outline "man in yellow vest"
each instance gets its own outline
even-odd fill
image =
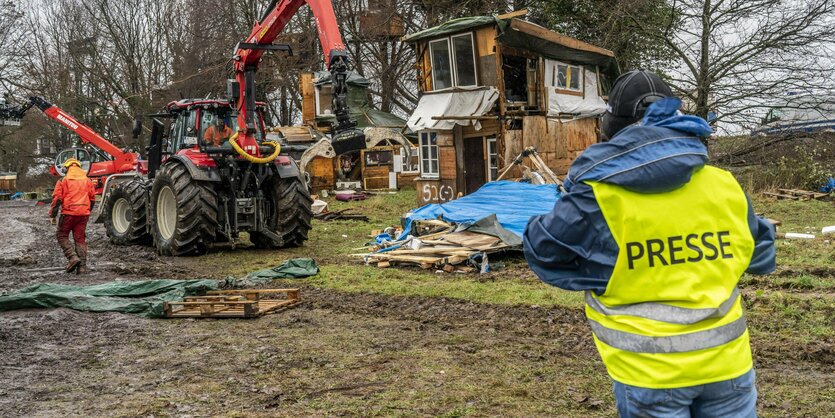
[[[774,229],[756,215],[745,193],[729,172],[707,165],[708,153],[701,140],[713,132],[702,118],[680,115],[680,101],[672,96],[672,91],[656,74],[638,69],[620,76],[611,90],[609,107],[601,122],[603,134],[611,140],[590,146],[571,166],[566,182],[566,191],[550,213],[531,219],[524,234],[524,249],[529,265],[544,282],[568,290],[585,291],[585,311],[598,351],[614,383],[618,412],[623,417],[755,417],[757,396],[749,337],[737,284],[743,273],[766,274],[775,269]]]

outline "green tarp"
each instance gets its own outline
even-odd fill
[[[116,281],[87,286],[46,283],[31,286],[0,297],[0,312],[21,309],[44,308],[56,308],[61,307],[80,311],[99,312],[116,312],[136,314],[147,317],[164,317],[163,302],[181,300],[186,296],[201,295],[208,291],[223,288],[245,288],[282,278],[302,278],[318,274],[318,267],[313,259],[305,258],[288,260],[279,266],[251,273],[241,280],[232,278],[220,281],[206,279],[198,280],[171,280],[167,279],[136,281]]]
[[[493,16],[476,16],[472,17],[466,17],[454,19],[441,24],[403,37],[401,41],[408,42],[414,42],[423,39],[438,37],[442,35],[450,34],[482,26],[502,23],[502,21]]]
[[[81,286],[47,283],[34,285],[0,297],[0,312],[21,309],[62,307],[80,311],[99,312],[118,312],[136,314],[148,317],[164,317],[163,306],[164,301],[182,300],[184,296],[196,295],[219,288],[216,280],[165,280],[125,281],[116,281],[88,286]]]
[[[299,258],[286,261],[282,264],[276,267],[265,269],[248,274],[244,279],[256,282],[263,282],[281,278],[302,278],[312,276],[318,274],[319,270],[317,265],[313,259],[307,258]]]

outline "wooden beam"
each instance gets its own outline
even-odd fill
[[[614,52],[579,40],[547,29],[538,25],[523,20],[513,19],[510,25],[511,28],[527,34],[536,37],[573,49],[600,54],[605,56],[614,57]]]
[[[505,20],[526,16],[528,13],[528,9],[522,9],[520,10],[511,12],[503,14],[497,15],[496,18],[498,19]]]
[[[432,120],[494,120],[498,118],[497,114],[492,116],[432,116]]]

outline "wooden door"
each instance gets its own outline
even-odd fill
[[[486,182],[486,169],[484,147],[484,140],[480,137],[475,138],[468,138],[464,139],[464,170],[466,190],[467,194],[473,193]]]

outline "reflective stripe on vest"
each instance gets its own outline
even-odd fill
[[[616,330],[604,327],[595,321],[589,320],[592,329],[597,338],[611,347],[636,353],[677,353],[707,349],[723,345],[736,339],[743,335],[747,327],[744,315],[729,324],[718,327],[692,333],[661,337],[650,337]]]
[[[754,249],[754,241],[748,226],[748,200],[731,173],[708,166],[693,173],[690,182],[677,189],[663,193],[638,193],[619,186],[597,182],[588,182],[619,250],[617,259],[605,291],[601,295],[586,292],[586,312],[598,349],[611,377],[622,383],[649,388],[667,388],[697,385],[735,378],[750,370],[752,363],[748,335],[737,282],[748,266]]]
[[[590,291],[586,291],[585,302],[589,307],[604,315],[627,315],[677,324],[690,325],[711,318],[719,318],[725,316],[733,306],[739,296],[739,289],[735,287],[729,298],[716,308],[708,308],[692,309],[679,307],[661,303],[648,302],[609,307],[597,300]]]

